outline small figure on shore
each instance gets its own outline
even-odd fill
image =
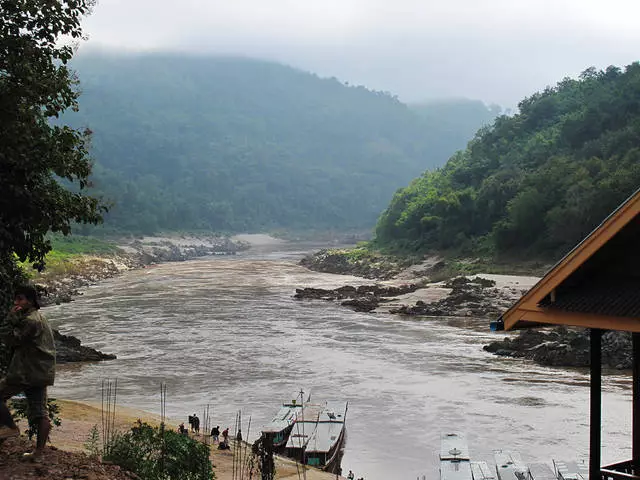
[[[227,443],[228,445],[229,439],[229,427],[227,427],[222,433],[223,438],[223,442]]]
[[[19,435],[19,431],[6,404],[7,399],[24,392],[27,401],[29,424],[37,429],[36,451],[24,456],[37,461],[42,456],[51,427],[48,416],[47,397],[47,387],[54,384],[55,375],[56,355],[53,333],[46,319],[40,312],[36,289],[31,286],[23,286],[16,289],[14,297],[14,305],[5,320],[6,331],[3,332],[3,342],[12,353],[6,376],[0,379],[0,440]]]
[[[242,442],[242,436],[241,429],[238,429],[238,431],[236,437],[236,441],[238,442]]]
[[[193,419],[193,427],[196,434],[199,434],[199,431],[200,421],[196,414],[194,414]]]
[[[194,430],[194,416],[189,415],[188,418],[188,422],[190,427],[189,428],[192,433]]]
[[[355,476],[353,472],[350,469],[349,472],[347,476],[347,479],[350,480],[354,480]]]
[[[211,431],[211,435],[213,442],[219,442],[220,428],[219,426],[215,426],[217,427],[213,427]]]
[[[187,435],[188,433],[188,432],[183,422],[179,425],[178,432],[183,435]]]

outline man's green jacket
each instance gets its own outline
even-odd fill
[[[31,309],[24,311],[10,312],[5,320],[9,327],[5,334],[4,342],[13,352],[8,368],[5,379],[8,384],[30,387],[40,387],[54,384],[55,374],[55,362],[56,354],[53,333],[45,317],[36,309]]]

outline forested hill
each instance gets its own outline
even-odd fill
[[[493,126],[481,129],[465,150],[457,153],[440,170],[428,171],[397,193],[379,220],[376,230],[377,242],[382,245],[422,251],[433,249],[459,249],[463,251],[523,255],[556,258],[582,239],[614,209],[640,186],[640,64],[635,63],[622,70],[611,66],[606,71],[586,70],[577,80],[567,79],[521,101],[517,116],[500,116]]]
[[[95,190],[115,203],[106,219],[106,227],[146,233],[159,230],[206,229],[233,231],[275,228],[371,228],[397,189],[428,168],[440,165],[456,150],[463,147],[479,126],[492,120],[493,111],[469,101],[473,130],[467,124],[456,131],[456,136],[444,135],[437,119],[430,119],[386,94],[348,85],[274,63],[239,58],[191,57],[165,54],[126,56],[83,54],[72,63],[81,83],[80,111],[64,118],[74,126],[87,126],[93,131],[92,154],[96,161],[94,180]]]

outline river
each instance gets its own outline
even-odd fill
[[[490,461],[493,449],[517,449],[526,461],[585,458],[588,451],[589,376],[587,371],[544,368],[525,361],[498,357],[485,353],[481,346],[496,338],[485,319],[410,318],[353,312],[336,304],[322,301],[296,301],[292,296],[296,287],[335,287],[368,282],[358,278],[310,272],[295,263],[310,246],[279,244],[253,249],[232,257],[211,257],[128,272],[87,289],[84,295],[71,303],[45,309],[53,326],[82,339],[86,344],[118,356],[116,361],[60,367],[52,395],[82,401],[101,401],[101,379],[118,379],[118,404],[160,413],[160,382],[168,384],[167,415],[178,423],[194,412],[200,416],[208,403],[213,424],[233,427],[236,412],[241,410],[245,421],[251,416],[250,438],[257,436],[260,425],[268,422],[283,400],[299,389],[310,389],[313,399],[348,400],[346,452],[341,466],[369,480],[437,478],[440,432],[455,430],[467,432],[472,458]],[[603,462],[631,458],[631,377],[614,371],[603,379]]]

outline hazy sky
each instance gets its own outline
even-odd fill
[[[640,0],[224,0],[99,0],[93,15],[84,21],[89,40],[83,47],[115,48],[136,51],[162,50],[239,55],[275,60],[325,76],[335,76],[344,81],[391,92],[408,101],[443,97],[464,96],[512,107],[523,97],[558,81],[567,75],[574,76],[589,66],[625,65],[640,58]]]

